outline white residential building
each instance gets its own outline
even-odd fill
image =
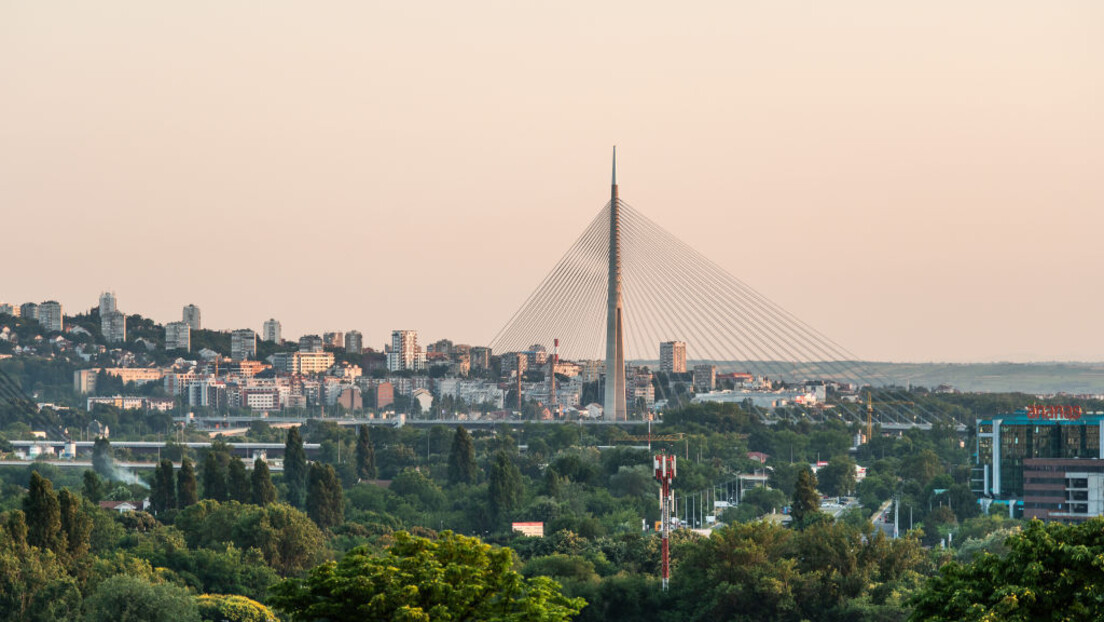
[[[117,311],[117,300],[114,292],[104,292],[100,295],[99,302],[99,313],[101,318],[107,314]]]
[[[202,328],[201,323],[201,315],[200,308],[192,303],[183,308],[182,321],[188,324],[191,330],[199,330]]]
[[[40,324],[49,331],[61,332],[63,329],[63,316],[62,305],[56,301],[47,301],[38,306],[38,311],[37,318]]]
[[[165,325],[165,350],[181,349],[180,350],[190,351],[190,337],[191,327],[185,322],[172,322]]]
[[[274,319],[269,319],[263,323],[263,340],[267,342],[272,342],[278,344],[282,342],[282,327],[280,322]]]
[[[388,354],[388,369],[392,372],[407,370],[419,371],[425,368],[425,353],[417,346],[417,332],[413,330],[393,330],[392,335],[391,350]]]
[[[120,311],[114,310],[105,314],[101,312],[101,331],[105,339],[109,343],[122,343],[126,341],[127,328],[126,323],[126,315]]]
[[[235,330],[231,334],[231,357],[233,361],[240,361],[250,359],[256,355],[256,333],[250,329]]]

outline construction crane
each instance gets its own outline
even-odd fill
[[[867,390],[867,444],[872,440],[872,423],[874,408],[874,403],[872,400],[872,392]],[[911,401],[889,401],[885,402],[878,402],[878,406],[887,405],[909,405],[914,407],[915,403]]]

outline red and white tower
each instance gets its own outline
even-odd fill
[[[661,454],[654,457],[654,473],[661,486],[660,499],[661,518],[662,576],[662,589],[666,591],[668,587],[670,571],[669,550],[669,538],[673,509],[673,494],[671,488],[671,484],[676,475],[676,456],[672,455]]]

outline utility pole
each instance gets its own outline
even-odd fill
[[[899,528],[898,524],[899,514],[899,504],[900,500],[898,496],[893,499],[895,504],[894,509],[894,525],[893,538],[895,539],[899,537]],[[911,520],[911,505],[910,507],[910,522]]]

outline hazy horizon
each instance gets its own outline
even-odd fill
[[[621,199],[863,360],[903,362],[1101,362],[1104,336],[1094,323],[1104,295],[1096,285],[1104,252],[1096,237],[1104,227],[1104,5],[1094,2],[881,3],[870,0],[837,5],[708,2],[679,9],[660,3],[555,4],[334,2],[323,7],[284,3],[4,3],[0,10],[0,192],[8,262],[0,302],[59,300],[71,314],[96,306],[101,291],[114,290],[122,311],[173,322],[189,302],[201,306],[205,328],[258,330],[270,316],[282,321],[285,336],[357,329],[378,349],[394,328],[417,328],[420,339],[487,344],[608,199],[610,146],[617,144]]]

